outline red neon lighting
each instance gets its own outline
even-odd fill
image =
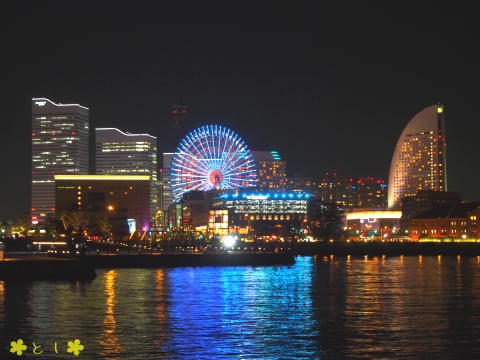
[[[177,114],[177,110],[173,110],[172,113],[173,114]]]
[[[51,135],[55,136],[57,134],[54,132],[52,132]]]
[[[187,111],[186,110],[182,110],[181,113],[187,113]]]
[[[32,137],[36,136],[36,133],[34,132],[32,132]]]
[[[76,135],[77,134],[74,130],[73,132],[72,130],[71,135]]]
[[[51,208],[52,211],[55,211],[55,208]]]
[[[35,211],[37,209],[35,208],[31,208],[32,211]]]

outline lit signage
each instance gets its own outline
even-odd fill
[[[128,225],[129,229],[129,232],[132,233],[136,231],[136,223],[135,219],[130,218],[128,219],[127,220]]]
[[[38,101],[34,103],[39,106],[40,106],[40,107],[45,105],[46,103],[46,101]]]
[[[248,199],[255,200],[266,200],[267,198],[267,196],[265,195],[250,195],[245,197]]]
[[[348,213],[346,215],[347,220],[366,220],[369,222],[375,222],[375,219],[400,219],[402,215],[402,211],[361,211]]]

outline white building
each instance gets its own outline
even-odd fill
[[[46,98],[32,98],[32,190],[31,207],[32,223],[36,224],[44,220],[47,215],[55,212],[55,189],[54,174],[87,174],[89,166],[89,109],[78,104],[58,104]]]

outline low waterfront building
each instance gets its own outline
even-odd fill
[[[369,208],[361,209],[360,207],[356,209],[350,209],[346,211],[345,216],[346,223],[345,228],[349,237],[355,239],[389,239],[402,235],[400,232],[400,227],[401,211],[387,210],[380,208],[375,209]]]
[[[307,220],[308,216],[309,202],[311,195],[307,193],[291,192],[277,192],[273,191],[263,192],[243,192],[227,192],[214,199],[213,204],[213,209],[217,211],[228,210],[228,214],[224,212],[214,213],[210,214],[210,220],[213,216],[222,221],[209,221],[209,227],[218,228],[226,228],[225,223],[226,222],[225,215],[228,215],[228,227],[232,227],[238,231],[252,233],[256,235],[271,235],[283,237],[291,237],[296,235],[301,227],[303,222]]]
[[[438,206],[426,212],[416,215],[409,219],[408,224],[408,232],[411,239],[419,241],[477,241],[480,237],[480,202],[468,202],[464,203],[458,202],[454,202]]]
[[[75,211],[82,211],[103,214],[119,219],[123,219],[128,225],[129,231],[140,230],[149,230],[150,206],[150,176],[146,175],[55,175],[55,206],[57,214]]]

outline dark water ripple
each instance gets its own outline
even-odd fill
[[[20,283],[0,282],[0,358],[41,358],[31,354],[31,341],[43,345],[42,359],[301,359],[360,359],[364,358],[437,359],[475,359],[480,353],[480,259],[469,257],[417,257],[367,258],[299,257],[293,267],[211,267],[164,269],[127,269],[97,271],[98,277],[91,283],[42,282]],[[23,338],[30,347],[22,357],[9,354],[10,341]],[[66,353],[66,342],[79,338],[86,347],[77,358]],[[55,340],[58,344],[59,356],[52,351]]]

